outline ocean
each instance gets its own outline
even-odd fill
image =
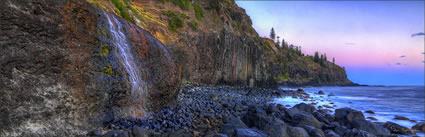
[[[381,122],[392,121],[406,127],[410,128],[417,123],[405,120],[398,120],[394,119],[395,115],[403,116],[419,122],[425,119],[425,86],[359,86],[357,87],[320,87],[302,88],[308,93],[315,98],[319,105],[331,105],[330,102],[334,102],[335,106],[334,109],[337,108],[349,107],[360,111],[373,110],[375,114],[364,113],[365,117],[375,117],[377,122]],[[276,98],[273,102],[292,106],[302,102],[311,103],[311,101],[302,101],[302,99],[297,99],[290,97]],[[320,90],[324,91],[325,95],[315,94]],[[336,96],[327,96],[332,93]],[[281,87],[284,89],[289,89],[287,88]]]

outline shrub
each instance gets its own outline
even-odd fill
[[[120,0],[112,0],[112,2],[114,5],[119,11],[120,16],[125,19],[129,21],[133,22],[132,18],[131,18],[123,4]]]
[[[193,5],[192,4],[190,0],[156,0],[162,3],[171,2],[175,5],[179,6],[180,8],[187,11],[191,9],[189,8]]]
[[[198,20],[202,20],[203,14],[203,8],[198,5],[199,4],[194,4],[193,7],[194,7],[195,15]]]
[[[184,25],[184,19],[189,18],[189,16],[185,14],[182,13],[178,14],[171,11],[161,11],[162,14],[166,15],[170,18],[169,23],[168,29],[173,32],[177,32],[177,29],[182,28]]]
[[[198,25],[196,21],[194,20],[190,21],[192,22],[188,22],[189,27],[193,28],[192,29],[192,30],[197,31]]]
[[[175,5],[177,5],[182,9],[187,11],[191,9],[190,8],[192,5],[190,0],[172,0],[172,3]]]

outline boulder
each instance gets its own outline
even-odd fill
[[[309,135],[305,129],[300,127],[289,127],[287,128],[288,132],[287,130],[289,136],[292,137],[309,137]]]
[[[425,123],[423,122],[419,122],[421,123],[418,123],[411,128],[417,130],[419,131],[424,132],[425,132]]]
[[[141,127],[135,126],[133,126],[132,131],[134,137],[150,137],[151,134],[150,131],[147,130]]]
[[[365,131],[356,129],[355,128],[349,131],[349,132],[344,135],[344,137],[376,137],[376,136],[372,134]]]
[[[324,136],[329,137],[340,137],[340,135],[331,130],[325,133],[327,134]]]
[[[287,137],[288,135],[288,134],[287,130],[289,126],[287,125],[282,121],[278,119],[274,119],[272,123],[268,124],[264,129],[263,131],[267,134],[268,134],[269,137]]]
[[[301,127],[304,128],[311,137],[325,137],[325,136],[322,130],[319,129],[312,126],[305,125]]]
[[[220,133],[216,134],[212,137],[228,137],[228,135]]]
[[[270,104],[267,106],[266,113],[269,114],[276,113],[280,112],[276,105],[277,104]]]
[[[242,117],[242,121],[249,127],[255,127],[261,130],[265,128],[264,127],[273,121],[273,120],[271,117],[267,116],[266,112],[260,107],[256,106],[250,106],[247,113]]]
[[[409,120],[409,118],[403,116],[395,115],[394,119],[401,120]]]
[[[233,134],[235,129],[238,128],[248,128],[239,118],[235,117],[232,118],[225,124],[220,127],[220,129],[219,133],[220,133],[230,136]]]
[[[415,131],[414,131],[411,129],[407,128],[395,123],[391,122],[389,122],[389,121],[385,123],[384,126],[386,128],[392,133],[396,134],[409,135],[416,135]]]
[[[351,131],[344,126],[338,126],[334,128],[335,133],[336,133],[341,136],[343,136]]]
[[[364,120],[365,118],[362,112],[360,111],[355,110],[350,108],[340,108],[335,110],[335,120],[345,125],[346,125],[352,121],[354,119],[362,119]]]
[[[317,120],[326,124],[330,124],[330,121],[322,114],[318,112],[314,112],[313,114],[314,116]]]
[[[299,126],[300,127],[304,125],[307,125],[312,126],[316,128],[321,128],[319,121],[312,115],[308,113],[302,112],[295,114],[293,118],[292,117],[292,122],[295,126]]]
[[[321,91],[316,92],[321,95],[325,94],[324,91],[320,90]]]
[[[301,111],[307,112],[311,114],[317,109],[312,105],[310,105],[305,103],[301,103],[296,105],[292,108],[295,108]]]
[[[390,131],[387,129],[383,127],[369,121],[362,119],[354,119],[351,123],[351,127],[354,128],[361,130],[363,130],[375,135],[379,136],[383,136],[390,135]]]
[[[261,131],[249,128],[239,128],[234,130],[236,131],[234,132],[233,137],[267,137],[267,135]]]

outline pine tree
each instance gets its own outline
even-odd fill
[[[318,63],[319,61],[319,53],[316,51],[314,54],[313,61],[314,59],[314,62]]]
[[[273,26],[270,33],[270,37],[274,42],[276,34],[275,33]]]
[[[275,37],[277,38],[276,44],[279,48],[280,46],[280,39],[279,41],[280,37],[279,36]]]
[[[327,55],[325,53],[324,56],[324,60],[325,62],[329,60],[327,60]]]

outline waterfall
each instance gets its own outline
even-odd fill
[[[131,48],[127,40],[127,38],[122,31],[122,26],[121,22],[118,21],[115,16],[111,15],[110,17],[108,14],[104,13],[107,19],[109,26],[109,30],[112,36],[112,43],[115,49],[117,58],[118,58],[122,66],[125,70],[127,74],[128,80],[130,82],[132,95],[144,95],[146,91],[146,87],[144,82],[141,78],[140,69],[138,68],[134,58],[131,52]]]

